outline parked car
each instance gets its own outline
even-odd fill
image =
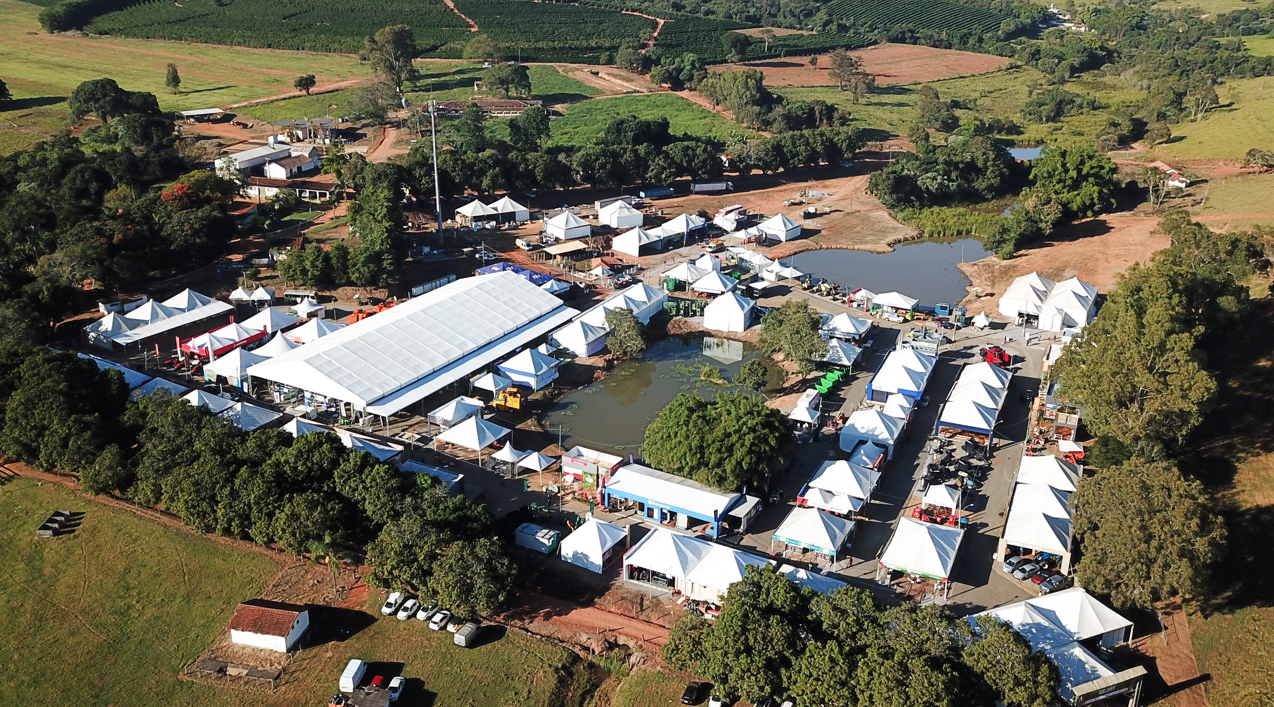
[[[482,261],[493,261],[499,259],[499,257],[497,254],[486,251],[479,251],[476,255],[477,258]]]
[[[703,693],[706,687],[704,683],[698,682],[689,682],[682,694],[681,701],[682,705],[697,705],[703,698]]]
[[[451,633],[456,633],[466,623],[465,619],[455,615],[452,615],[446,625],[446,630]]]
[[[1012,574],[1021,566],[1029,562],[1028,558],[1021,556],[1015,556],[1005,561],[1001,567],[1002,571],[1008,574]]]
[[[400,592],[392,592],[384,604],[381,609],[381,613],[386,616],[394,614],[399,610],[405,599],[404,595]]]
[[[475,646],[481,629],[481,625],[475,622],[467,622],[454,634],[453,641],[454,644],[463,648],[471,648]]]
[[[1040,567],[1033,563],[1026,563],[1028,564],[1021,565],[1013,572],[1012,576],[1016,579],[1021,580],[1025,580],[1038,571],[1039,571]]]
[[[385,682],[383,676],[378,675],[373,678],[371,682],[371,686],[378,688],[385,687]]]
[[[1065,575],[1057,574],[1045,580],[1040,586],[1040,590],[1041,594],[1047,594],[1067,588],[1071,585],[1071,578]]]
[[[437,602],[430,601],[422,604],[416,615],[416,618],[421,621],[428,621],[439,609]]]
[[[767,697],[762,698],[755,703],[754,707],[777,707],[778,703],[776,699],[772,697]]]
[[[1041,570],[1032,575],[1030,579],[1033,584],[1038,585],[1042,585],[1044,581],[1056,574],[1052,569],[1042,569]]]
[[[397,619],[401,621],[410,619],[416,613],[419,608],[419,602],[415,599],[408,599],[403,605],[397,613]]]
[[[388,690],[389,688],[391,702],[396,702],[400,697],[405,685],[405,680],[403,676],[395,676],[389,683]]]
[[[726,707],[726,702],[723,697],[715,693],[714,693],[709,697],[708,707]]]
[[[433,630],[438,631],[443,629],[451,618],[451,613],[446,610],[441,610],[433,616],[429,624],[430,629]]]

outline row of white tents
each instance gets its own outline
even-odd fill
[[[509,221],[524,222],[530,220],[530,209],[506,196],[490,204],[484,204],[476,199],[456,210],[457,217],[464,222],[473,223],[484,221]]]
[[[877,445],[885,450],[887,458],[892,458],[893,449],[908,423],[916,403],[921,397],[936,364],[936,357],[907,348],[892,351],[868,384],[868,400],[874,404],[851,414],[840,432],[839,445],[844,451],[852,451],[864,443]]]
[[[612,241],[612,250],[636,257],[641,256],[643,246],[653,246],[658,250],[665,250],[665,241],[680,239],[684,240],[691,232],[703,229],[706,225],[706,220],[696,215],[682,214],[659,226],[646,229],[641,227],[641,222],[637,222],[631,229],[615,237]],[[608,224],[621,222],[616,220],[607,221],[603,218]],[[627,226],[614,226],[619,229]],[[640,212],[633,211],[640,217]]]
[[[1075,492],[1082,472],[1079,466],[1053,455],[1024,456],[1020,464],[997,557],[1005,559],[1009,546],[1025,551],[1047,552],[1060,556],[1059,571],[1069,572],[1071,560],[1071,544],[1073,529],[1072,513],[1069,503],[1071,495]]]
[[[1012,375],[1008,370],[984,361],[967,365],[961,371],[938,417],[935,428],[935,435],[945,429],[957,432],[967,432],[986,436],[989,445],[1000,411],[1007,397]]]
[[[128,312],[112,312],[85,327],[84,332],[89,343],[108,349],[115,345],[125,346],[193,324],[233,310],[231,305],[187,289],[175,296],[161,302],[150,300]]]
[[[1026,316],[1037,317],[1039,328],[1053,332],[1062,332],[1069,328],[1083,328],[1093,319],[1097,288],[1076,278],[1055,282],[1033,272],[1016,278],[999,300],[999,310],[1001,314],[1016,319]]]
[[[613,294],[602,302],[576,316],[571,322],[551,334],[549,344],[567,350],[577,356],[592,356],[605,347],[606,338],[609,334],[610,328],[605,319],[606,313],[614,309],[625,309],[631,312],[639,322],[645,324],[662,309],[669,295],[665,292],[640,282]]]

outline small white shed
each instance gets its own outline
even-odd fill
[[[232,643],[285,653],[290,651],[308,628],[310,620],[306,606],[259,599],[253,599],[242,603],[237,607],[229,623]]]

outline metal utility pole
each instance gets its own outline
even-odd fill
[[[435,199],[436,219],[440,246],[444,240],[439,178],[438,173],[438,158],[436,134],[436,120],[438,105],[436,100],[430,99],[428,103],[428,110],[431,120],[431,131],[433,166],[433,176],[435,188]]]

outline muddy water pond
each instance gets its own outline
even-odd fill
[[[828,249],[800,253],[784,261],[804,273],[828,280],[850,290],[864,288],[878,294],[895,290],[920,301],[920,306],[931,307],[937,302],[958,303],[966,296],[970,281],[957,267],[958,263],[976,261],[991,255],[977,239],[965,239],[940,241],[933,240],[919,241],[898,245],[892,252],[883,254],[864,251]]]

